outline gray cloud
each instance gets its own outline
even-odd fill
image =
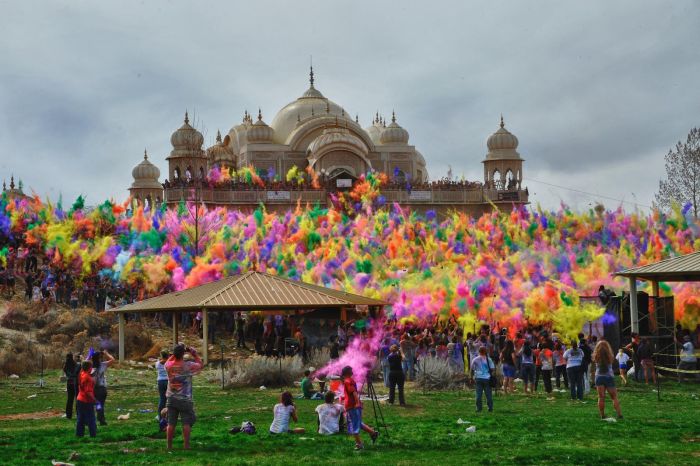
[[[481,179],[486,137],[497,128],[499,113],[504,113],[507,127],[519,137],[528,185],[535,201],[549,208],[563,201],[584,209],[597,198],[538,183],[542,181],[617,198],[649,205],[657,186],[666,150],[698,123],[700,60],[698,19],[700,6],[691,0],[666,3],[643,1],[561,3],[557,2],[351,2],[204,2],[6,2],[0,22],[4,42],[0,43],[0,169],[4,178],[13,173],[38,192],[69,200],[82,193],[94,204],[108,197],[125,198],[132,167],[139,162],[144,146],[165,173],[170,134],[180,125],[185,108],[191,110],[210,143],[217,129],[226,131],[240,120],[244,110],[262,109],[268,123],[278,109],[301,94],[306,87],[308,58],[313,53],[319,89],[367,124],[377,109],[388,116],[394,108],[401,124],[411,132],[411,141],[426,155],[432,176],[444,175],[448,166],[472,179]]]

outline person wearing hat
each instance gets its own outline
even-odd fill
[[[168,377],[168,385],[166,393],[166,402],[168,423],[167,424],[167,449],[171,450],[176,425],[179,417],[182,416],[184,449],[189,449],[191,428],[196,419],[192,396],[192,376],[197,374],[202,370],[203,364],[201,359],[194,348],[185,346],[182,342],[174,347],[172,356],[166,361],[165,366]],[[193,360],[184,360],[185,353],[189,353]]]
[[[688,371],[694,371],[697,367],[697,357],[695,354],[695,349],[689,335],[685,335],[683,338],[683,342],[680,354],[680,361],[678,367],[679,370]],[[684,380],[688,374],[691,379],[696,375],[679,372],[679,380]]]

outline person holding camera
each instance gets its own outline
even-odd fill
[[[174,347],[172,356],[169,357],[165,364],[168,377],[168,385],[166,395],[167,419],[167,449],[171,450],[176,425],[179,417],[182,416],[184,449],[189,449],[191,428],[196,419],[192,396],[192,377],[202,370],[203,364],[201,359],[194,348],[185,346],[182,342]],[[185,353],[189,353],[193,360],[184,360]]]
[[[105,350],[102,350],[94,353],[92,357],[93,375],[95,381],[94,390],[95,397],[97,401],[96,404],[97,420],[101,426],[107,425],[105,414],[105,407],[106,399],[108,394],[106,373],[108,368],[114,363],[115,359],[110,353]]]

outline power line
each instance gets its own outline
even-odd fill
[[[590,197],[599,198],[616,201],[618,202],[632,204],[651,209],[652,207],[648,205],[642,204],[638,202],[632,201],[626,201],[626,200],[598,194],[585,191],[563,186],[558,185],[529,178],[524,178],[524,180],[530,181],[566,190],[590,196]]]

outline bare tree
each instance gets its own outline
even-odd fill
[[[694,217],[698,219],[698,209],[700,205],[700,129],[696,127],[690,130],[686,142],[679,141],[674,148],[669,151],[665,158],[666,178],[660,181],[659,188],[654,201],[655,206],[663,210],[669,210],[673,202],[681,204],[691,203]]]

